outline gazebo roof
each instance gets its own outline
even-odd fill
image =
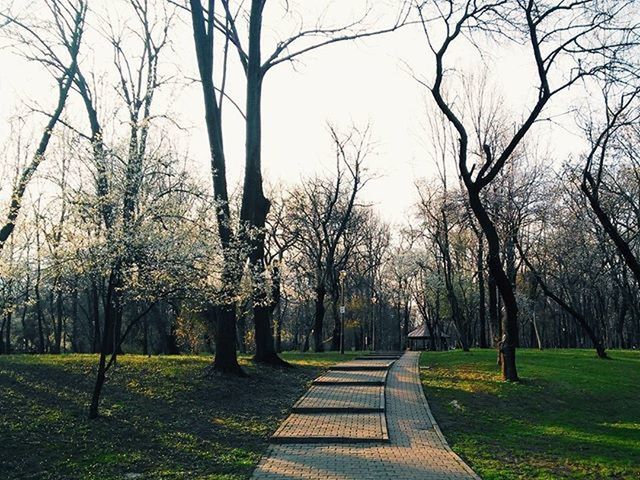
[[[424,324],[412,330],[408,335],[408,338],[413,339],[426,338],[430,338],[430,335],[425,324]],[[449,335],[442,333],[440,335],[441,338],[449,338]]]

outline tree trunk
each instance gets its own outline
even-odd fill
[[[582,314],[581,314],[562,299],[551,291],[536,270],[525,256],[522,251],[519,251],[524,262],[536,279],[546,296],[550,298],[560,306],[563,310],[574,318],[581,327],[583,331],[590,339],[594,347],[599,358],[605,359],[608,358],[604,344],[600,338],[595,333]],[[576,334],[571,337],[575,338]]]
[[[100,313],[99,296],[98,287],[95,281],[92,281],[91,290],[91,298],[90,302],[93,320],[93,329],[92,352],[95,353],[99,353],[100,351],[101,328],[100,321]]]
[[[537,344],[537,348],[540,350],[543,350],[543,346],[540,333],[537,325],[535,312],[534,312],[532,320],[532,326]]]
[[[73,291],[71,311],[72,319],[72,331],[71,348],[73,353],[79,353],[81,349],[78,327],[79,320],[78,317],[78,304],[79,300],[77,287]]]
[[[178,341],[176,329],[176,323],[174,318],[170,323],[169,328],[169,332],[166,336],[165,347],[166,354],[171,355],[180,355],[180,350],[178,345]]]
[[[478,346],[481,348],[487,348],[486,325],[486,309],[484,273],[484,243],[482,233],[478,237],[477,271],[478,279],[479,302],[478,309],[479,331],[479,341]]]
[[[6,322],[6,317],[2,319],[2,323],[0,325],[0,354],[4,354],[5,352],[4,334],[4,329]]]
[[[409,331],[410,313],[410,306],[408,302],[406,302],[404,308],[404,315],[403,320],[404,320],[402,328],[401,339],[401,348],[402,350],[406,349],[406,344],[408,336]]]
[[[58,291],[56,295],[56,312],[54,330],[54,346],[53,353],[59,354],[62,350],[62,341],[63,319],[64,314],[63,309],[63,299],[62,292]]]
[[[213,366],[213,370],[219,373],[227,374],[244,375],[237,361],[236,344],[236,314],[235,305],[229,304],[227,305],[219,305],[214,309],[216,327],[215,334],[216,352]]]
[[[11,193],[9,210],[0,231],[0,251],[1,251],[14,230],[16,221],[22,206],[23,197],[27,186],[35,174],[40,164],[44,158],[55,127],[63,113],[69,93],[72,88],[78,67],[77,58],[83,31],[85,8],[79,8],[76,13],[74,26],[68,25],[71,37],[66,40],[70,42],[67,46],[71,57],[71,62],[59,80],[58,97],[55,109],[49,116],[49,120],[43,132],[35,152],[30,162],[23,170]]]
[[[492,340],[492,345],[496,347],[499,340],[500,334],[500,330],[498,312],[498,308],[497,289],[495,281],[493,274],[489,271],[488,280],[489,306],[489,319],[491,327],[494,333]]]
[[[45,353],[45,349],[44,322],[44,318],[39,291],[39,287],[37,284],[35,288],[36,306],[36,313],[38,329],[38,343],[37,350],[39,354]]]
[[[340,351],[342,328],[342,319],[343,315],[340,313],[338,305],[339,305],[339,295],[337,290],[333,290],[331,297],[331,308],[334,321],[334,327],[332,332],[331,347],[331,351]]]
[[[301,352],[308,352],[309,350],[309,345],[310,341],[311,331],[304,336],[304,341],[301,346]]]
[[[497,232],[493,223],[481,202],[479,191],[475,186],[467,184],[467,188],[471,207],[485,235],[488,246],[488,267],[494,279],[496,287],[504,303],[504,311],[501,316],[502,334],[499,343],[499,353],[503,379],[507,381],[519,381],[516,365],[516,348],[518,336],[518,327],[517,318],[518,310],[516,298],[510,280],[503,269],[499,254],[500,250],[500,242]]]
[[[108,279],[106,298],[104,302],[104,323],[102,333],[102,338],[107,340],[101,341],[101,352],[107,355],[115,353],[118,354],[122,353],[120,348],[119,341],[121,334],[121,327],[123,314],[121,301],[122,295],[122,264],[119,260],[113,267]]]
[[[254,319],[258,319],[255,321],[256,341],[256,350],[255,361],[262,363],[279,366],[288,366],[289,364],[283,360],[277,355],[276,350],[271,322],[272,316],[272,308],[268,305],[254,306]]]
[[[7,313],[6,320],[6,324],[5,331],[6,341],[5,352],[6,354],[10,354],[12,353],[11,342],[11,333],[12,317],[12,313],[11,311]],[[2,339],[0,336],[0,343],[2,343]]]
[[[326,291],[324,285],[318,285],[316,288],[315,309],[314,318],[314,352],[324,352],[323,337],[323,326],[325,310],[324,302]]]
[[[26,302],[23,308],[21,317],[21,321],[23,340],[23,347],[25,352],[29,352],[29,341],[26,335],[27,328],[26,327],[26,319],[28,308]],[[28,293],[26,296],[27,300],[28,298]]]
[[[265,240],[264,231],[266,218],[270,208],[270,201],[264,197],[261,167],[261,102],[263,74],[261,59],[261,40],[262,18],[264,4],[263,0],[252,0],[249,21],[249,42],[246,69],[247,83],[246,108],[245,112],[246,128],[245,173],[240,217],[242,224],[240,228],[245,242],[252,246],[249,256],[250,263],[254,270],[254,275],[258,282],[266,282],[264,258]],[[255,362],[279,365],[287,364],[276,354],[271,323],[271,309],[266,305],[267,301],[264,285],[256,285],[253,294],[253,309],[256,347]]]
[[[236,324],[237,330],[237,341],[239,352],[243,354],[247,353],[247,344],[246,340],[247,326],[247,318],[248,314],[246,310],[244,304],[238,311]]]
[[[629,305],[626,294],[622,294],[621,303],[619,309],[617,325],[616,327],[617,333],[618,348],[625,349],[624,328],[625,320],[627,313]]]
[[[108,289],[104,309],[104,325],[101,338],[99,363],[90,406],[89,411],[89,419],[96,419],[99,415],[99,406],[102,390],[105,382],[107,367],[106,358],[108,350],[111,353],[114,363],[117,355],[117,347],[115,337],[115,318],[118,314],[120,307],[117,295],[113,295],[115,279],[113,278],[114,272],[112,271],[109,281]]]
[[[253,305],[256,351],[254,358],[256,362],[266,364],[283,367],[287,367],[291,365],[279,357],[276,351],[276,347],[273,334],[272,322],[274,309],[279,302],[279,287],[274,287],[272,295],[275,297],[270,300],[266,297],[264,286],[259,286],[254,292],[253,298],[254,306]],[[277,282],[278,273],[276,272],[272,281]],[[260,248],[263,256],[264,242]],[[265,283],[264,270],[261,275]],[[262,258],[259,261],[262,266]]]
[[[276,309],[277,307],[277,316],[276,314],[277,322],[275,344],[275,349],[277,353],[282,352],[282,333],[283,321],[281,309],[281,304],[279,300]]]
[[[598,194],[598,186],[594,183],[590,173],[585,170],[583,177],[583,181],[580,188],[587,198],[590,205],[605,232],[614,243],[626,264],[633,274],[637,282],[640,283],[640,263],[636,257],[629,244],[622,236],[607,214],[601,206]]]
[[[149,325],[147,316],[146,315],[143,319],[143,326],[142,324],[143,335],[142,344],[143,350],[142,354],[146,356],[149,355]]]
[[[214,84],[213,31],[213,11],[207,21],[200,0],[190,0],[193,34],[205,110],[205,120],[211,156],[211,171],[214,194],[217,203],[216,214],[218,232],[223,251],[226,272],[223,279],[228,290],[225,294],[234,295],[234,290],[238,285],[238,278],[230,269],[236,268],[232,243],[233,233],[230,222],[231,219],[226,177],[226,165],[223,142],[221,113]],[[212,306],[216,319],[216,353],[213,366],[215,372],[244,375],[237,361],[236,342],[236,317],[235,304],[223,304]]]
[[[98,417],[99,413],[99,405],[102,388],[104,384],[106,372],[106,356],[104,352],[107,346],[103,343],[100,354],[98,370],[92,396],[89,412],[89,419],[94,419]],[[106,338],[106,334],[103,339],[104,341]]]

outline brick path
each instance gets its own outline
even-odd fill
[[[365,370],[363,371],[330,371],[314,380],[313,384],[368,384],[384,384],[388,370]]]
[[[256,480],[277,479],[281,480],[298,479],[318,480],[322,479],[403,480],[440,480],[479,479],[447,445],[428,408],[419,379],[418,366],[419,352],[408,352],[395,363],[388,374],[386,388],[386,415],[389,439],[389,443],[342,443],[284,444],[272,445],[257,467],[252,478]],[[344,417],[343,421],[351,421]]]
[[[366,370],[386,370],[393,364],[395,360],[391,359],[372,359],[370,360],[356,360],[337,364],[331,367],[330,366],[330,370],[335,371]]]
[[[271,440],[280,443],[309,443],[315,441],[324,441],[331,440],[337,442],[351,441],[355,442],[370,441],[380,441],[387,437],[385,417],[381,411],[373,413],[354,413],[338,415],[331,413],[293,413],[278,429]]]
[[[344,411],[361,411],[368,410],[370,411],[383,410],[384,406],[383,399],[383,386],[353,385],[314,385],[308,391],[294,406],[293,410],[298,412],[302,410],[332,410],[340,409]]]

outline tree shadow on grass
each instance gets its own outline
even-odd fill
[[[121,478],[125,472],[162,472],[163,478],[196,478],[218,474],[241,478],[248,477],[267,445],[267,437],[277,426],[291,405],[305,390],[309,380],[316,375],[318,369],[303,367],[275,373],[270,368],[252,367],[249,379],[218,378],[204,379],[198,370],[207,364],[202,362],[169,362],[172,371],[164,373],[156,361],[146,365],[146,371],[125,360],[106,385],[102,409],[106,416],[93,421],[86,419],[87,405],[94,376],[86,373],[85,366],[95,360],[88,356],[80,369],[54,363],[22,362],[3,366],[0,378],[0,402],[11,421],[11,428],[0,434],[1,443],[10,449],[3,470],[11,478],[53,479],[58,478]]]

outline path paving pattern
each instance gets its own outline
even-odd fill
[[[320,441],[324,442],[328,441],[345,443],[353,442],[382,441],[388,438],[385,419],[382,411],[373,413],[358,413],[339,415],[332,413],[294,413],[281,425],[272,438],[276,443],[311,443]]]
[[[356,360],[337,364],[331,367],[330,370],[335,371],[349,371],[356,370],[360,371],[375,370],[388,370],[395,361],[395,359],[384,359],[374,358],[370,360]]]
[[[387,370],[365,370],[359,371],[356,370],[352,371],[330,371],[314,380],[313,384],[347,384],[364,385],[369,384],[384,385],[386,378]]]
[[[274,440],[278,439],[278,434],[288,432],[287,442],[296,441],[296,435],[301,443],[272,444],[257,467],[252,478],[256,480],[320,479],[405,480],[439,480],[480,479],[463,461],[451,451],[431,415],[419,381],[418,364],[419,352],[408,352],[393,364],[389,371],[385,388],[385,413],[338,413],[292,414],[274,435]],[[375,424],[381,425],[385,416],[388,433],[388,442],[378,441],[371,443],[371,435],[375,440]],[[376,360],[358,360],[357,363],[376,362]],[[362,443],[358,437],[366,440],[368,434],[370,443]]]
[[[341,410],[345,412],[361,413],[367,411],[384,411],[383,386],[355,385],[314,385],[308,391],[293,407],[293,412],[299,412],[304,410],[311,411]]]

